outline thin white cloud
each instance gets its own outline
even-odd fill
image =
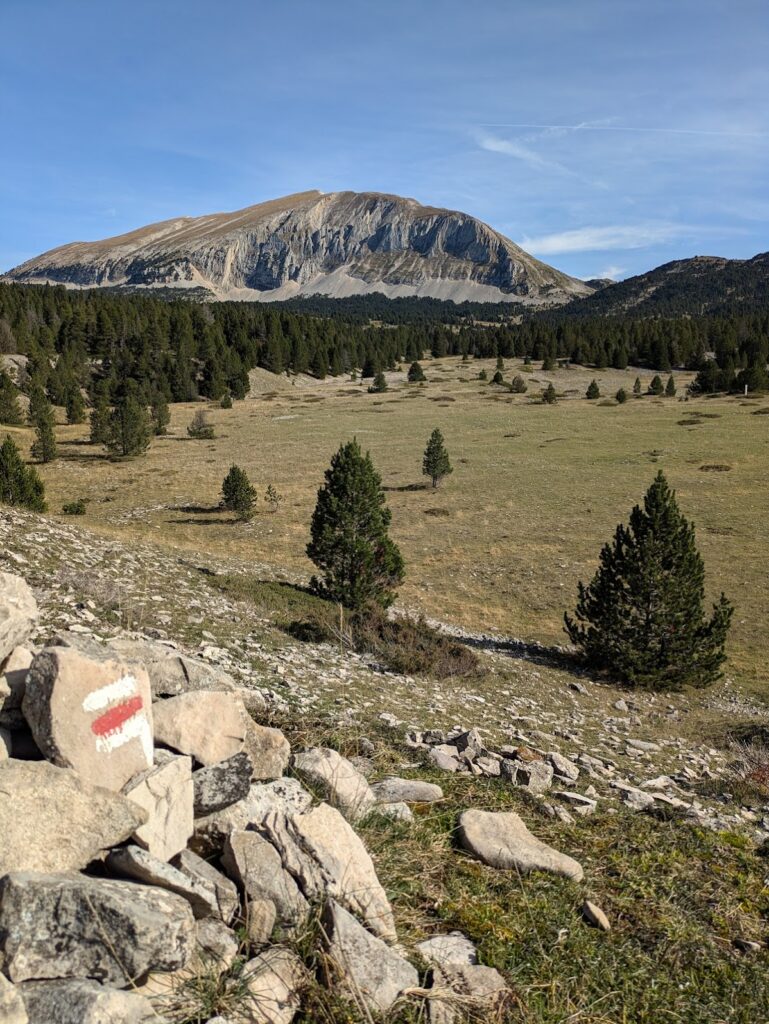
[[[616,280],[626,273],[628,268],[612,264],[606,267],[595,276],[600,279],[607,279]]]
[[[691,233],[691,229],[683,225],[671,223],[652,222],[632,225],[591,226],[535,237],[524,237],[520,243],[524,249],[536,255],[545,255],[592,251],[624,250],[639,249],[662,243],[666,243]]]
[[[616,132],[687,135],[747,138],[769,138],[769,133],[763,132],[736,130],[725,130],[693,129],[670,127],[642,127],[584,122],[570,125],[566,124],[499,123],[482,123],[481,128],[519,128],[545,130],[590,131],[611,131]]]
[[[478,141],[481,148],[487,151],[506,155],[522,161],[530,166],[540,170],[552,170],[571,176],[576,176],[573,171],[558,162],[546,158],[536,151],[521,143],[510,140],[502,139],[489,135],[482,135]]]

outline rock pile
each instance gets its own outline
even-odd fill
[[[497,971],[478,965],[474,948],[464,936],[436,936],[410,955],[399,945],[392,908],[355,823],[372,811],[409,817],[409,806],[443,799],[440,786],[391,776],[371,785],[352,763],[328,748],[294,752],[292,777],[287,777],[292,751],[282,732],[254,722],[237,687],[207,687],[193,671],[188,689],[161,656],[141,663],[144,646],[100,645],[69,634],[38,650],[27,646],[36,616],[36,601],[22,578],[1,575],[0,588],[0,835],[0,1017],[19,1024],[179,1020],[185,992],[201,974],[220,975],[219,988],[230,995],[226,1016],[209,1018],[217,1024],[291,1024],[307,984],[327,984],[357,1005],[364,1015],[388,1013],[402,1000],[424,1001],[432,1024],[455,1024],[466,1010],[494,1020],[510,1002],[510,991]],[[466,848],[489,864],[504,830],[511,866],[557,870],[581,878],[580,866],[537,842],[521,821],[516,830],[500,816],[466,812],[460,824]],[[458,770],[491,770],[504,759],[484,751],[478,735],[451,737]],[[322,971],[312,976],[297,951],[299,937],[317,933]]]

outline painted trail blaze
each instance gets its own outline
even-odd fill
[[[111,708],[92,722],[91,729],[94,734],[101,737],[117,731],[131,718],[143,709],[143,702],[141,696],[137,695]]]

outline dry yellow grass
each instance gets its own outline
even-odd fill
[[[268,391],[229,410],[211,409],[215,441],[189,441],[185,431],[195,406],[173,406],[171,436],[155,440],[147,456],[115,464],[86,443],[87,426],[59,428],[62,458],[42,470],[52,511],[78,497],[90,500],[84,524],[108,535],[146,538],[174,548],[268,564],[305,576],[312,571],[304,552],[316,492],[333,451],[353,434],[370,451],[383,478],[393,516],[392,534],[404,552],[408,572],[400,603],[466,627],[562,643],[561,614],[573,605],[577,581],[592,575],[600,548],[662,467],[676,490],[685,513],[695,521],[712,596],[723,588],[737,606],[728,670],[743,686],[757,693],[769,682],[762,634],[769,616],[769,589],[766,583],[768,493],[766,479],[769,418],[754,413],[769,406],[765,399],[631,399],[622,407],[583,400],[586,385],[596,376],[604,394],[613,395],[620,385],[630,391],[637,371],[596,371],[574,368],[549,374],[526,367],[529,393],[515,396],[476,379],[481,367],[493,375],[493,361],[464,363],[452,358],[425,364],[427,386],[407,385],[404,373],[390,374],[390,392],[370,395],[363,384],[337,380]],[[232,462],[242,466],[260,491],[259,513],[245,525],[216,510],[222,479]],[[438,489],[411,489],[424,483],[420,457],[433,427],[443,430],[455,471]],[[547,408],[532,401],[548,379],[573,398]],[[279,511],[271,516],[262,495],[271,482],[285,498]],[[523,368],[508,361],[506,379]],[[677,375],[680,396],[688,375]],[[12,431],[28,442],[29,431]]]

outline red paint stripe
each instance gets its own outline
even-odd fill
[[[91,728],[92,732],[99,737],[116,731],[129,719],[142,709],[143,705],[142,697],[137,695],[120,704],[113,707],[93,721]]]

